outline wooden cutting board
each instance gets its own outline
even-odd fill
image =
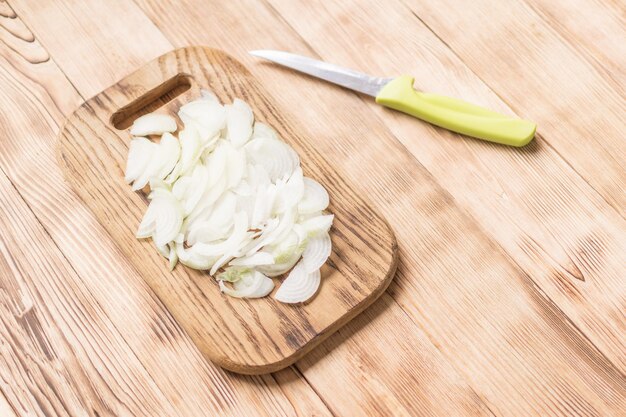
[[[295,103],[290,109],[278,109],[267,92],[240,63],[221,51],[202,47],[188,47],[165,54],[88,101],[69,117],[60,134],[58,145],[58,159],[68,181],[116,242],[124,255],[149,285],[206,357],[220,366],[238,373],[253,374],[272,372],[291,364],[372,303],[388,286],[396,269],[397,255],[395,238],[385,219],[355,192],[354,188],[329,165],[316,149],[315,142],[306,138],[288,114],[304,103]],[[134,235],[148,203],[144,194],[132,192],[123,175],[130,137],[127,128],[137,116],[161,107],[159,111],[175,114],[180,105],[199,96],[201,87],[213,91],[222,102],[230,102],[237,97],[249,102],[257,119],[273,126],[285,141],[294,147],[301,157],[304,174],[317,180],[327,188],[331,201],[329,211],[336,215],[331,234],[334,252],[322,270],[322,283],[318,294],[305,305],[288,305],[277,302],[270,296],[261,299],[243,300],[222,295],[214,279],[205,272],[192,270],[180,264],[170,273],[165,258],[159,255],[150,240],[137,240]],[[315,140],[342,140],[334,137]]]

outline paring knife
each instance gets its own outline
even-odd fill
[[[536,124],[529,121],[512,118],[457,99],[435,94],[420,92],[413,89],[414,78],[407,75],[391,78],[373,77],[356,71],[313,59],[281,51],[267,50],[249,51],[252,55],[266,59],[296,70],[359,92],[374,97],[376,102],[382,105],[405,113],[433,124],[455,132],[489,141],[519,147],[528,144],[535,135]]]

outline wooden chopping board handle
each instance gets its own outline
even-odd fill
[[[197,86],[193,76],[181,70],[177,66],[167,62],[174,54],[166,54],[137,71],[129,75],[105,91],[105,95],[115,104],[109,108],[116,109],[110,113],[109,121],[116,129],[124,129],[131,125],[134,119],[141,115],[155,110],[192,88]]]

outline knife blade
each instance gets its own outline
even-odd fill
[[[453,98],[441,95],[416,91],[413,87],[414,78],[407,75],[395,77],[377,77],[318,60],[282,51],[268,50],[249,51],[254,56],[268,60],[312,76],[376,98],[376,102],[386,107],[400,111],[443,128],[465,135],[493,142],[517,147],[524,146],[532,140],[536,131],[536,124],[530,121],[514,118]]]
[[[280,51],[266,50],[249,51],[251,55],[269,60],[287,67],[344,87],[370,96],[375,97],[384,86],[394,78],[373,77],[363,73],[336,65],[302,56]]]

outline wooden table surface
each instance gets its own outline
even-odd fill
[[[0,0],[0,416],[46,415],[139,416],[401,416],[405,415],[590,416],[626,415],[626,127],[626,5],[620,0],[390,0],[300,1],[116,0]],[[64,120],[81,103],[150,60],[177,47],[196,44],[221,48],[241,60],[306,130],[305,136],[336,139],[319,141],[320,150],[386,215],[398,238],[400,254],[398,272],[388,291],[370,308],[289,369],[263,376],[239,376],[207,362],[63,179],[55,160],[55,139]],[[413,74],[419,89],[451,95],[539,123],[537,139],[523,150],[499,146],[453,134],[375,105],[363,96],[255,60],[245,51],[266,48],[293,51],[380,75]]]

